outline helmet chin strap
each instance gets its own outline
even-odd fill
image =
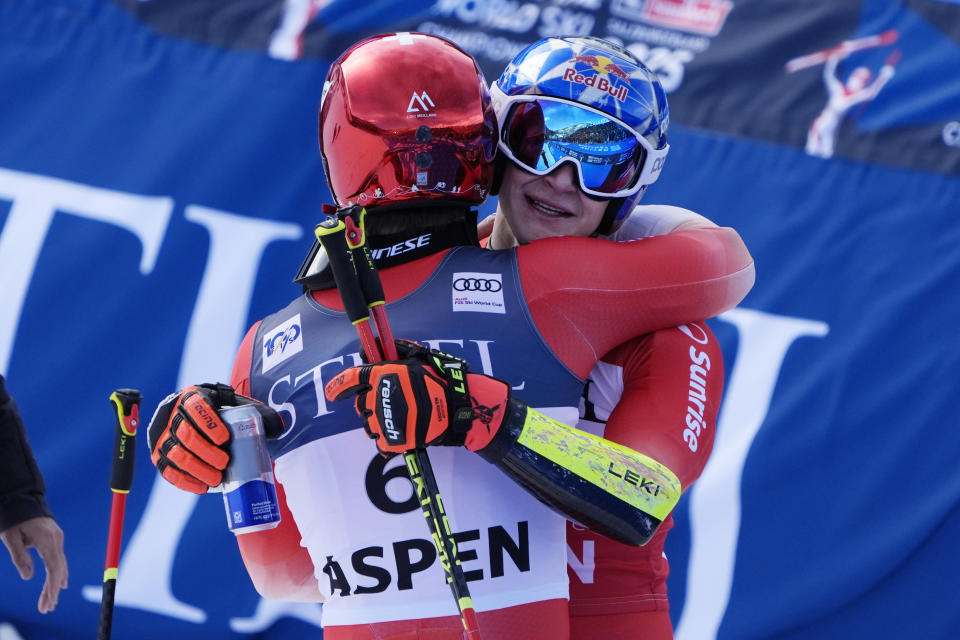
[[[499,192],[507,165],[507,160],[503,153],[497,153],[494,160],[494,170],[492,183],[490,189],[490,196],[497,196]],[[513,166],[518,166],[515,162]]]
[[[629,201],[631,207],[637,203],[645,193],[649,185],[642,187],[636,194],[623,198],[611,199],[605,211],[601,222],[594,235],[609,235],[619,228],[619,225],[614,226],[618,214]],[[625,211],[624,218],[629,215],[631,211]]]
[[[612,226],[618,212],[625,202],[625,198],[610,199],[600,223],[597,228],[589,237],[596,237],[600,235],[608,235],[612,230]]]

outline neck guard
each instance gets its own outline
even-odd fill
[[[406,263],[457,246],[479,246],[476,210],[463,207],[436,206],[426,207],[422,205],[415,207],[391,207],[387,209],[376,209],[369,213],[366,222],[368,243],[377,269],[383,269]],[[335,288],[335,283],[327,255],[319,241],[315,240],[292,282],[302,286],[305,291]]]

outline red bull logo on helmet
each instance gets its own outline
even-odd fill
[[[571,62],[575,63],[579,62],[587,65],[598,73],[588,75],[578,71],[573,67],[567,67],[564,71],[563,80],[595,88],[608,94],[621,102],[625,101],[629,89],[627,84],[617,84],[608,77],[615,76],[625,83],[629,80],[628,74],[609,58],[602,56],[586,55],[573,58]]]

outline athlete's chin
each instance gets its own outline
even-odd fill
[[[564,235],[579,235],[580,220],[575,216],[570,214],[562,215],[556,215],[545,213],[532,206],[527,206],[524,212],[523,237],[522,242],[528,242],[539,239]]]
[[[566,225],[546,223],[547,224],[537,224],[529,225],[524,231],[519,238],[520,243],[526,243],[541,239],[561,236],[574,235],[578,235]]]

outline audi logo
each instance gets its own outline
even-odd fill
[[[459,278],[453,281],[453,288],[457,291],[471,291],[498,292],[502,289],[502,285],[500,281],[491,279],[463,278]]]

